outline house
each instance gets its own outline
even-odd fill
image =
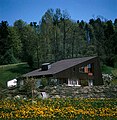
[[[102,75],[101,73],[99,59],[98,57],[84,57],[80,58],[77,58],[61,60],[51,64],[47,63],[42,64],[42,66],[41,68],[28,73],[22,76],[25,77],[29,77],[42,78],[44,76],[48,78],[57,80],[58,85],[59,84],[63,84],[65,83],[69,86],[84,86],[103,85]],[[22,85],[22,80],[21,83]]]

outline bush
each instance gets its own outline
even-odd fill
[[[42,77],[41,79],[41,83],[42,87],[44,87],[48,85],[48,82],[46,77]]]
[[[102,74],[103,82],[104,80],[104,85],[110,85],[111,82],[113,78],[113,76],[109,74]]]

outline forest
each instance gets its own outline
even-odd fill
[[[62,59],[81,57],[88,56],[99,56],[100,60],[101,60],[101,64],[105,64],[112,67],[117,67],[117,18],[113,21],[105,19],[101,16],[97,16],[96,18],[91,18],[88,23],[82,20],[80,22],[79,20],[75,21],[71,19],[69,14],[66,10],[62,11],[59,9],[54,10],[52,9],[48,9],[42,17],[40,21],[38,23],[36,22],[30,22],[30,24],[28,24],[24,21],[22,19],[16,20],[12,26],[9,26],[8,22],[6,21],[1,21],[0,24],[0,65],[16,63],[23,62],[27,62],[31,68],[39,68],[42,63],[49,62],[51,63]]]

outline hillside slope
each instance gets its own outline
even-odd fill
[[[7,81],[15,78],[21,76],[21,75],[30,71],[31,71],[31,67],[30,69],[28,65],[27,64],[27,63],[20,63],[16,64],[4,65],[0,66],[0,87],[6,87],[6,83]]]

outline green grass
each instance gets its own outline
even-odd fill
[[[104,65],[102,67],[102,73],[108,74],[112,74],[112,72],[114,69],[114,68]]]
[[[22,75],[23,74],[27,73],[27,72],[31,71],[31,70],[27,64],[28,63],[19,63],[17,64],[3,65],[0,66],[0,87],[2,84],[2,87],[5,87],[6,86],[6,82],[9,80],[13,79]]]
[[[112,82],[112,84],[117,85],[117,69],[113,69],[115,70],[112,70],[112,75],[113,73],[114,78]]]
[[[117,77],[117,68],[110,67],[105,65],[103,65],[102,68],[102,73],[108,74],[112,74],[116,79]]]
[[[115,70],[112,70],[112,74],[117,78],[117,69],[113,69]]]

